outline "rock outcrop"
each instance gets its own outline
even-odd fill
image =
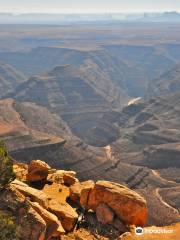
[[[30,198],[31,201],[39,203],[41,206],[46,207],[48,203],[48,199],[47,195],[43,192],[34,188],[30,187],[26,184],[21,182],[22,181],[15,180],[10,184],[14,187],[26,197]]]
[[[83,206],[87,209],[91,209],[95,211],[97,210],[102,203],[106,204],[121,220],[127,224],[131,225],[135,225],[144,226],[147,220],[147,214],[148,214],[146,202],[140,195],[124,186],[116,183],[104,181],[99,181],[95,184],[94,188],[89,190],[88,195],[86,191],[85,193],[85,197],[83,196]],[[82,192],[82,196],[83,194],[84,195],[83,191]],[[101,206],[100,209],[102,209]],[[107,208],[106,211],[108,211]]]
[[[94,232],[98,232],[98,239],[103,239],[103,231],[109,238],[126,240],[136,239],[132,229],[137,226],[143,226],[146,224],[148,211],[147,208],[146,200],[134,191],[122,185],[113,182],[105,181],[99,181],[95,182],[91,181],[79,182],[76,177],[76,173],[72,171],[68,171],[52,169],[44,161],[33,161],[29,164],[28,168],[24,166],[19,165],[19,163],[15,163],[15,170],[19,166],[26,169],[33,169],[33,173],[41,176],[36,169],[42,168],[42,172],[47,171],[49,175],[44,178],[37,178],[33,184],[43,183],[45,185],[41,191],[22,182],[28,176],[22,178],[21,181],[16,179],[11,183],[9,187],[0,193],[0,198],[1,202],[0,209],[9,213],[15,217],[16,221],[21,227],[21,239],[32,240],[49,240],[62,238],[63,239],[69,239],[67,233],[71,232],[71,234],[80,238],[85,239],[81,236],[89,236],[91,240]],[[64,180],[63,176],[67,176],[77,180],[68,185]],[[27,176],[30,173],[26,172]],[[129,234],[122,234],[127,232]]]
[[[52,213],[56,215],[60,220],[62,224],[62,225],[66,231],[72,231],[75,226],[78,216],[76,212],[68,203],[60,202],[54,198],[48,196],[47,194],[40,190],[30,187],[24,183],[21,182],[17,180],[15,180],[10,184],[14,187],[19,191],[26,197],[30,198],[30,201],[35,202],[36,202],[42,207]],[[34,207],[38,208],[38,204]]]

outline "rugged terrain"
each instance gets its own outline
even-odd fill
[[[119,107],[123,105],[121,102],[120,98],[125,98],[120,92],[116,95],[117,89],[114,88],[103,78],[103,84],[100,83],[101,78],[99,78],[99,82],[96,86],[96,80],[88,74],[69,65],[67,66],[61,66],[57,67],[50,72],[43,75],[33,77],[23,84],[18,86],[10,96],[19,101],[24,101],[33,102],[46,107],[52,112],[56,113],[66,121],[74,133],[92,145],[95,137],[92,132],[92,138],[90,135],[94,128],[94,130],[96,135],[96,128],[97,124],[101,125],[99,130],[104,138],[99,139],[99,144],[97,139],[95,146],[99,146],[106,145],[107,140],[112,141],[117,137],[117,129],[107,122],[102,122],[101,120],[104,113],[112,110],[114,102]]]
[[[93,46],[88,49],[82,49],[79,47],[63,47],[59,46],[39,47],[32,49],[27,52],[4,52],[0,53],[0,59],[8,63],[23,73],[27,76],[31,76],[35,74],[42,74],[47,71],[49,71],[56,66],[69,64],[75,67],[79,67],[86,72],[87,68],[89,70],[90,76],[94,76],[94,80],[98,85],[97,79],[103,79],[104,83],[104,87],[107,81],[114,84],[116,88],[132,97],[144,96],[146,90],[149,83],[156,78],[160,77],[164,72],[171,69],[180,59],[180,46],[176,44],[149,45],[145,44],[140,45],[132,44],[100,44],[97,49]]]
[[[89,25],[85,27],[80,25],[70,26],[27,26],[27,30],[22,26],[9,27],[9,33],[4,26],[0,26],[1,31],[0,50],[0,88],[0,139],[5,141],[10,153],[15,161],[29,164],[32,159],[42,159],[53,168],[76,171],[79,181],[92,180],[96,182],[100,180],[115,182],[134,190],[146,199],[149,212],[148,220],[145,225],[151,229],[153,224],[158,227],[179,223],[180,169],[179,161],[180,151],[180,93],[179,89],[180,67],[178,63],[180,59],[179,30],[177,25],[124,25],[109,25],[98,26]],[[108,236],[112,228],[103,229],[91,215],[86,216],[92,223],[88,230],[84,227],[74,233],[87,240],[98,239],[96,230],[100,231],[101,240],[115,239],[114,235]],[[48,194],[56,195],[58,191],[56,185],[46,185],[45,190]],[[67,188],[62,186],[63,195],[57,197],[61,199],[67,194]],[[130,239],[134,237],[132,229],[130,236],[123,235],[121,239]],[[103,211],[108,212],[110,219],[113,213],[107,208],[103,206]],[[17,164],[16,168],[24,171],[24,164]],[[33,187],[43,188],[39,183]],[[84,29],[88,30],[85,35]],[[178,224],[173,227],[178,228]]]
[[[171,206],[171,199],[168,195],[168,190],[170,195],[173,190],[178,191],[178,178],[175,178],[174,172],[178,175],[179,168],[176,159],[167,165],[163,165],[164,157],[163,157],[163,150],[160,156],[151,158],[150,152],[149,131],[143,132],[144,139],[141,143],[135,139],[138,137],[139,132],[134,128],[128,126],[124,127],[125,135],[121,132],[120,138],[111,144],[101,148],[89,146],[73,135],[71,131],[64,121],[57,115],[50,112],[45,108],[32,103],[24,102],[22,103],[9,99],[1,101],[1,139],[5,140],[13,157],[20,161],[28,162],[33,159],[37,159],[41,157],[54,167],[59,168],[76,170],[80,179],[84,180],[91,179],[97,180],[102,179],[109,180],[125,184],[132,189],[136,189],[148,199],[148,206],[150,211],[148,224],[162,225],[177,222],[179,218],[179,214],[177,210],[179,208],[178,197],[178,193],[175,197],[173,206]],[[137,110],[138,103],[124,109],[123,113],[130,118],[125,123],[131,125],[138,114],[131,115],[132,108]],[[154,142],[151,135],[151,144],[155,149],[159,148],[163,149],[164,143],[164,139],[168,141],[170,140],[160,136],[158,142]],[[178,148],[175,153],[176,146],[178,146],[178,137],[170,144],[174,149],[174,154],[178,155]],[[154,133],[154,141],[155,141],[160,134],[157,130]],[[162,112],[158,111],[159,116],[163,119],[163,104],[162,106]],[[168,177],[160,175],[168,170],[169,172]],[[157,205],[162,214],[156,213]],[[148,104],[143,106],[144,112],[149,106]],[[166,190],[167,197],[164,194],[163,189]],[[158,109],[160,104],[159,103],[163,101],[158,100]],[[120,121],[122,116],[115,119]],[[167,157],[167,149],[164,154]],[[169,111],[173,111],[172,106]],[[167,126],[165,133],[168,132]],[[173,97],[173,101],[177,98]],[[7,132],[3,132],[5,128]],[[175,137],[179,135],[175,133]],[[112,121],[111,124],[116,124]],[[137,130],[139,125],[137,124]]]

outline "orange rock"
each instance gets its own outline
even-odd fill
[[[67,231],[71,231],[75,226],[78,216],[75,210],[67,203],[58,201],[54,198],[49,197],[49,195],[44,193],[44,192],[30,187],[24,183],[21,182],[17,180],[15,180],[10,184],[13,186],[17,189],[24,195],[27,197],[29,197],[31,201],[36,202],[38,202],[42,207],[46,209],[50,212],[57,216],[60,221],[61,221],[63,228]]]
[[[94,187],[95,183],[94,185],[94,182],[89,182],[89,183],[84,185],[83,189],[81,190],[80,203],[85,209],[86,209],[90,208],[88,207],[88,203],[89,195],[91,191]]]
[[[48,197],[44,192],[28,186],[28,185],[18,180],[13,180],[15,181],[11,182],[11,186],[15,187],[16,189],[22,193],[25,197],[29,197],[31,201],[38,202],[41,206],[45,207],[47,205],[48,201]]]
[[[76,183],[77,181],[78,183],[78,179],[74,177],[69,174],[64,174],[63,177],[63,181],[66,186],[70,186]]]
[[[28,167],[27,181],[28,180],[34,182],[34,181],[38,181],[45,180],[47,178],[49,170],[51,169],[49,165],[44,162],[40,160],[32,160]]]
[[[60,202],[66,202],[66,200],[69,196],[69,188],[65,186],[62,184],[52,183],[51,185],[49,184],[45,184],[44,188],[42,190],[48,197],[49,198],[55,199]]]
[[[96,215],[99,222],[105,225],[105,224],[109,224],[113,223],[114,215],[113,211],[108,207],[109,206],[103,203],[102,204],[100,203],[96,209]]]
[[[147,220],[147,213],[148,213],[145,199],[135,192],[128,188],[122,185],[116,183],[105,181],[98,181],[95,185],[95,187],[89,192],[88,197],[85,201],[86,202],[87,200],[87,205],[85,202],[86,207],[95,211],[100,203],[104,203],[108,205],[121,220],[125,223],[129,225],[135,225],[144,226]]]
[[[75,179],[76,179],[75,176],[76,176],[76,172],[72,171],[60,170],[55,170],[51,169],[49,172],[47,179],[49,182],[61,184],[65,182],[64,181],[63,179],[65,175],[70,176],[70,178]],[[74,179],[73,182],[75,182]],[[66,182],[66,179],[65,180]],[[68,179],[67,180],[68,182]]]
[[[56,215],[61,222],[64,229],[69,232],[70,230],[71,232],[74,228],[78,218],[78,214],[76,212],[69,204],[65,203],[61,203],[57,201],[54,199],[50,200],[49,200],[48,206],[47,209],[51,212]]]
[[[78,204],[80,204],[80,200],[81,192],[83,189],[92,189],[94,186],[94,182],[90,180],[90,181],[81,182],[77,182],[70,187],[70,199],[74,202]],[[83,198],[81,201],[83,202]]]

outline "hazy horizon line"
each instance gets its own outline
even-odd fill
[[[73,14],[151,14],[155,13],[153,14],[172,13],[179,13],[180,15],[180,10],[171,10],[167,11],[133,11],[129,12],[117,11],[102,11],[104,12],[99,11],[95,12],[96,11],[90,12],[92,11],[88,12],[83,11],[77,12],[65,11],[59,12],[48,12],[42,11],[24,12],[18,12],[4,11],[0,11],[0,14],[10,14],[14,15],[31,14],[66,14],[64,15]]]

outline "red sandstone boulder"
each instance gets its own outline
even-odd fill
[[[90,189],[87,194],[87,192],[84,193],[82,190],[81,195],[81,202],[87,209],[91,209],[95,211],[99,205],[99,204],[104,203],[107,205],[112,209],[116,216],[120,219],[125,223],[129,225],[135,225],[144,226],[147,220],[147,214],[148,214],[146,202],[144,198],[139,195],[139,194],[124,186],[116,183],[105,181],[98,181],[93,189]],[[82,201],[83,198],[84,201]]]
[[[86,184],[85,184],[82,190],[81,191],[80,201],[81,207],[82,205],[85,209],[89,209],[88,202],[90,192],[91,192],[95,185],[94,182],[90,182]]]
[[[69,196],[71,200],[79,205],[80,203],[80,199],[81,195],[82,195],[82,200],[81,200],[83,204],[84,199],[83,201],[83,198],[84,195],[81,194],[81,192],[86,189],[90,189],[89,190],[93,188],[94,186],[94,182],[90,180],[89,181],[81,182],[77,182],[70,187],[70,196]]]
[[[28,169],[27,180],[28,180],[32,182],[45,180],[47,178],[49,170],[51,169],[49,165],[44,162],[40,160],[32,160],[28,167]]]

